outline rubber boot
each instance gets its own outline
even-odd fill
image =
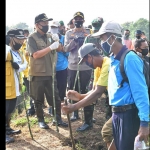
[[[73,114],[70,119],[71,122],[72,120],[72,122],[77,120],[80,119],[79,115],[78,114],[78,110],[75,110],[73,113]]]
[[[5,143],[8,144],[14,142],[14,138],[9,137],[6,133],[5,138]]]
[[[84,108],[84,123],[81,127],[77,128],[76,132],[77,131],[81,131],[79,132],[85,131],[93,127],[93,117],[94,105],[90,105],[85,107]]]
[[[30,97],[30,107],[27,111],[27,115],[30,116],[31,116],[35,115],[35,111],[33,99]]]
[[[20,134],[21,132],[21,130],[12,130],[14,129],[10,128],[10,124],[11,114],[8,114],[6,117],[6,133],[7,135]]]
[[[43,129],[47,129],[50,127],[45,123],[44,118],[44,113],[42,108],[42,104],[35,104],[35,109],[38,121],[39,127]]]

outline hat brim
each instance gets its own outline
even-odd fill
[[[52,24],[52,25],[49,26],[51,27],[60,27],[57,25]]]
[[[105,32],[99,32],[99,31],[91,35],[91,37],[100,37],[100,35],[107,33]]]
[[[45,19],[41,19],[41,21],[52,21],[54,19],[50,18],[43,18]]]

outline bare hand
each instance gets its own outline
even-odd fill
[[[79,101],[80,99],[80,93],[78,93],[78,92],[73,90],[69,90],[66,95],[68,99],[70,99],[75,101]]]
[[[141,125],[138,132],[139,138],[139,140],[142,141],[144,140],[146,142],[148,139],[148,135],[150,134],[149,131],[149,127],[141,127]]]
[[[63,47],[64,46],[60,43],[59,42],[59,47],[55,50],[58,52],[62,51]]]
[[[74,109],[74,104],[67,103],[69,104],[67,105],[64,104],[66,103],[61,103],[61,108],[63,113],[68,114],[73,112],[75,108]]]

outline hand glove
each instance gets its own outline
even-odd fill
[[[59,42],[57,41],[54,42],[54,43],[49,46],[51,50],[56,50],[59,46]]]
[[[52,39],[55,41],[59,41],[59,38],[58,34],[52,34]]]
[[[11,60],[12,67],[15,69],[19,69],[20,67],[19,66],[16,62],[12,62]]]

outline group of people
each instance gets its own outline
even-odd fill
[[[23,71],[23,80],[30,98],[30,107],[28,110],[28,115],[32,115],[36,114],[38,121],[39,127],[43,129],[48,129],[49,127],[44,120],[43,106],[45,98],[49,106],[49,113],[54,116],[53,125],[68,127],[67,123],[63,122],[61,115],[62,112],[66,114],[72,113],[70,121],[80,120],[79,109],[83,107],[84,118],[84,122],[82,126],[77,128],[77,132],[82,132],[92,128],[93,124],[96,120],[93,118],[94,106],[102,94],[106,94],[109,104],[108,108],[110,112],[109,117],[107,115],[107,121],[104,125],[101,132],[103,139],[106,143],[109,150],[133,150],[135,137],[139,135],[140,140],[146,140],[149,134],[148,126],[149,118],[149,88],[146,84],[145,78],[143,74],[143,58],[149,63],[150,54],[148,42],[147,38],[143,36],[142,30],[137,30],[135,33],[136,39],[134,41],[129,38],[130,32],[127,28],[122,34],[123,29],[120,24],[114,21],[104,21],[102,17],[95,18],[92,22],[92,29],[84,27],[84,14],[81,12],[76,12],[68,24],[68,29],[66,32],[65,30],[63,21],[53,21],[53,19],[47,17],[45,13],[40,14],[35,17],[35,29],[33,33],[29,34],[28,30],[18,29],[12,29],[7,32],[6,39],[6,124],[6,143],[14,142],[14,138],[10,137],[11,134],[20,134],[21,130],[13,130],[10,126],[10,118],[16,106],[17,98],[20,94],[20,78],[19,74]],[[123,86],[119,86],[123,79],[120,72],[119,64],[122,54],[128,50],[134,50],[138,55],[131,51],[125,58],[124,63],[125,72],[128,78],[129,83],[123,81]],[[70,102],[67,106],[63,103],[64,97],[68,98]],[[49,20],[51,24],[49,26]]]

